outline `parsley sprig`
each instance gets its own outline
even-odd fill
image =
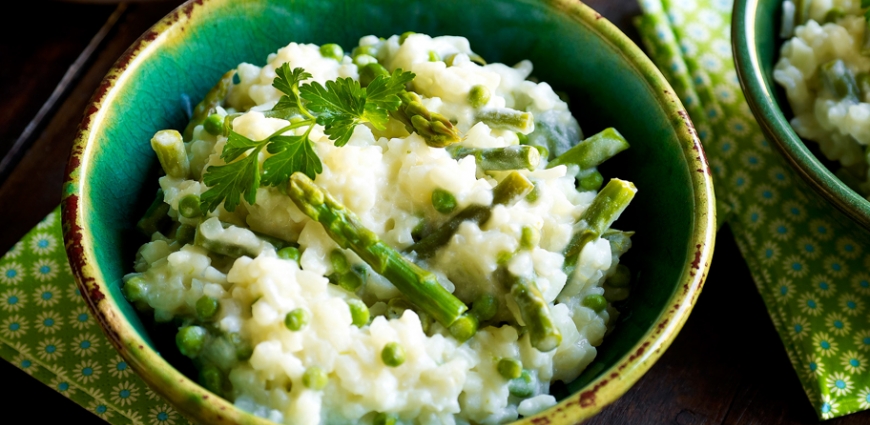
[[[315,124],[323,125],[325,134],[339,147],[348,143],[355,127],[366,122],[380,130],[384,130],[389,120],[389,112],[397,110],[402,102],[398,95],[416,75],[399,69],[389,76],[378,76],[366,87],[361,87],[358,81],[348,77],[327,81],[325,86],[317,82],[299,85],[313,76],[301,68],[290,69],[289,64],[285,63],[277,69],[273,87],[284,93],[272,111],[289,111],[300,117],[263,140],[251,140],[231,130],[220,157],[227,165],[208,167],[202,181],[210,188],[201,195],[201,209],[205,212],[213,211],[223,202],[226,211],[234,211],[243,199],[252,206],[256,201],[256,192],[261,185],[278,186],[286,184],[293,173],[300,171],[312,179],[322,171],[322,164],[309,137]],[[259,154],[264,148],[271,156],[260,167]],[[302,135],[284,135],[287,131],[308,127]]]

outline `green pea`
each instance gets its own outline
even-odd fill
[[[400,45],[404,43],[407,38],[411,35],[416,34],[414,31],[409,31],[402,33],[399,38],[399,43]]]
[[[384,413],[378,413],[374,418],[372,425],[394,425],[397,423],[397,419],[395,415]]]
[[[481,296],[473,302],[471,309],[471,313],[477,317],[479,321],[486,321],[492,319],[497,312],[498,304],[498,299],[493,295],[488,293]]]
[[[580,188],[587,191],[592,190],[598,190],[602,185],[604,179],[600,172],[596,170],[581,178],[580,177],[579,184]]]
[[[189,244],[193,243],[195,236],[196,228],[190,225],[182,224],[176,229],[175,238],[181,245]]]
[[[205,344],[208,334],[205,328],[198,326],[186,326],[180,328],[176,336],[176,344],[180,352],[187,357],[194,358],[198,356]]]
[[[378,48],[373,45],[366,45],[364,46],[359,46],[355,47],[352,51],[352,57],[356,58],[358,56],[363,55],[367,55],[376,58],[378,55]]]
[[[509,380],[519,378],[522,374],[522,364],[519,360],[515,359],[508,358],[504,358],[499,361],[497,365],[497,369],[500,375],[505,378]]]
[[[321,45],[320,50],[321,55],[325,58],[331,58],[336,60],[340,62],[344,54],[343,49],[337,44],[331,43]]]
[[[607,305],[607,301],[602,295],[594,294],[585,296],[581,302],[582,305],[591,309],[598,313],[606,309]]]
[[[307,368],[303,374],[302,379],[303,385],[307,388],[314,390],[321,390],[326,387],[328,380],[327,374],[319,366],[312,366]]]
[[[298,331],[300,330],[309,323],[309,313],[305,310],[301,308],[298,308],[291,311],[286,315],[284,323],[287,328],[292,331]]]
[[[522,249],[531,250],[539,244],[541,236],[540,231],[536,228],[528,226],[523,226],[521,231],[520,246]]]
[[[126,281],[123,288],[124,290],[124,294],[129,302],[145,301],[149,288],[148,284],[141,276],[134,276]]]
[[[223,123],[224,125],[224,117],[220,115],[215,113],[208,116],[203,123],[204,130],[212,135],[217,136],[222,135],[224,130]]]
[[[381,358],[384,364],[389,367],[397,367],[404,363],[405,359],[405,351],[401,345],[396,342],[390,342],[385,345],[381,353]]]
[[[350,268],[348,261],[346,257],[341,249],[334,249],[330,254],[329,258],[332,266],[335,272],[340,274],[348,272]]]
[[[526,398],[531,397],[534,393],[533,380],[528,370],[523,369],[519,377],[509,381],[509,391],[511,395],[522,398]]]
[[[443,214],[449,214],[453,212],[457,206],[457,202],[455,196],[448,191],[439,188],[434,190],[431,196],[432,204],[436,211]]]
[[[428,51],[428,58],[429,62],[436,62],[441,61],[441,58],[439,54],[433,50]]]
[[[206,295],[204,295],[198,299],[195,305],[196,315],[202,320],[208,320],[214,317],[217,313],[219,309],[220,305],[218,300]]]
[[[364,302],[355,298],[346,300],[352,317],[352,323],[356,326],[360,328],[369,323],[370,316],[370,312],[368,308]]]
[[[379,76],[389,77],[390,75],[389,71],[383,66],[376,62],[371,62],[373,63],[368,63],[361,67],[359,74],[359,81],[361,86],[366,87]]]
[[[223,374],[219,368],[212,364],[207,364],[200,370],[200,383],[208,390],[217,394],[222,394],[223,384]]]
[[[292,247],[287,247],[280,249],[277,253],[278,257],[282,259],[288,260],[292,260],[298,263],[301,256],[299,249],[291,246]]]
[[[338,276],[337,284],[344,289],[350,292],[355,292],[365,283],[367,276],[367,269],[362,264],[358,264],[351,267],[351,270]]]
[[[182,197],[178,202],[178,212],[182,217],[189,218],[196,218],[201,216],[202,212],[200,206],[200,197],[195,194],[189,194]]]
[[[474,85],[470,90],[468,96],[468,100],[470,104],[473,108],[480,108],[486,105],[489,101],[491,97],[491,92],[486,86],[482,85]]]
[[[372,56],[363,54],[362,55],[358,55],[353,58],[353,62],[359,67],[362,67],[369,64],[378,62],[376,58]]]
[[[619,264],[612,274],[608,277],[606,281],[607,285],[620,288],[627,287],[630,285],[631,278],[631,274],[629,268],[622,264]]]

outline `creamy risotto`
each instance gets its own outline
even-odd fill
[[[839,162],[842,166],[836,173],[844,182],[865,195],[870,195],[870,177],[868,173],[868,154],[867,147],[870,143],[870,73],[870,33],[866,16],[860,0],[808,0],[796,1],[786,0],[783,5],[782,36],[788,38],[780,50],[780,57],[775,67],[774,78],[784,89],[794,114],[791,125],[801,137],[818,143],[821,151],[828,159]]]
[[[177,348],[196,364],[201,384],[251,413],[285,424],[498,424],[534,414],[556,404],[548,389],[553,381],[571,382],[593,359],[617,312],[610,303],[627,297],[630,272],[618,261],[630,246],[632,233],[610,228],[635,194],[634,184],[614,178],[605,183],[596,167],[629,146],[614,128],[585,138],[563,99],[547,83],[531,81],[532,63],[486,64],[464,38],[408,33],[386,39],[366,35],[348,55],[337,45],[290,44],[270,55],[263,67],[244,63],[226,74],[196,108],[186,131],[162,130],[150,141],[165,172],[156,199],[137,226],[151,239],[137,253],[133,272],[125,277],[126,298],[157,321],[178,323]]]

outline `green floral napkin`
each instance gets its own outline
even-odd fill
[[[865,236],[836,210],[818,197],[772,148],[755,121],[741,92],[732,57],[730,39],[732,0],[640,0],[644,13],[636,22],[650,55],[678,92],[698,130],[713,171],[721,220],[727,220],[807,395],[820,418],[828,419],[870,408],[870,316],[866,310],[870,304],[870,247]]]
[[[0,259],[0,356],[100,417],[113,424],[185,425],[189,423],[146,385],[128,366],[106,339],[76,287],[64,250],[59,208],[50,214]]]

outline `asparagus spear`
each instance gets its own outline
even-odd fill
[[[517,201],[531,192],[533,185],[527,178],[514,170],[493,189],[493,201],[491,206],[472,205],[461,211],[432,233],[411,246],[406,250],[416,252],[417,256],[424,259],[433,256],[438,249],[448,243],[450,239],[464,221],[471,221],[479,225],[483,224],[488,220],[495,205],[509,205]]]
[[[302,173],[296,172],[291,176],[288,195],[301,210],[313,219],[321,223],[329,236],[341,247],[352,250],[378,273],[384,276],[404,294],[409,300],[448,328],[468,310],[465,304],[446,290],[438,281],[434,274],[423,269],[405,258],[397,251],[380,240],[377,235],[363,226],[358,217]]]
[[[820,66],[820,71],[823,83],[826,89],[839,100],[846,99],[846,98],[857,101],[859,94],[859,90],[854,75],[841,59],[838,59],[825,63]]]
[[[637,190],[633,183],[617,179],[611,179],[605,187],[597,194],[592,203],[583,214],[579,220],[586,226],[574,234],[564,251],[565,257],[564,267],[566,274],[570,277],[575,267],[580,253],[585,245],[601,236],[606,231],[625,209],[633,198]]]
[[[477,120],[486,124],[493,129],[503,129],[526,134],[534,130],[534,119],[532,113],[515,110],[508,108],[492,108],[479,111],[476,117]]]
[[[221,105],[226,97],[230,86],[232,85],[235,74],[235,70],[231,70],[224,74],[218,82],[210,90],[199,104],[195,107],[190,121],[183,132],[183,140],[188,141],[192,139],[194,128],[204,122],[208,116],[215,112],[216,107]]]
[[[616,130],[612,127],[604,130],[582,141],[547,164],[547,168],[551,168],[559,165],[578,165],[581,171],[595,167],[622,151],[628,149],[629,145],[625,138]]]
[[[456,145],[446,148],[454,159],[459,159],[470,155],[474,156],[478,167],[484,171],[501,170],[508,170],[527,169],[531,171],[535,169],[540,162],[541,156],[539,150],[532,146],[517,145],[499,148],[469,148]]]
[[[398,95],[402,102],[401,106],[395,111],[389,112],[390,116],[402,122],[410,134],[415,132],[423,138],[430,147],[444,147],[462,140],[457,130],[447,118],[440,114],[429,111],[421,102],[421,99],[416,93],[404,91]]]
[[[136,226],[139,231],[150,238],[156,232],[165,227],[169,219],[168,214],[170,207],[164,200],[164,193],[162,189],[158,189],[154,199],[142,218],[138,222]]]
[[[534,281],[525,277],[517,277],[502,267],[500,271],[501,279],[505,286],[510,291],[510,295],[516,302],[529,333],[532,346],[542,352],[547,352],[559,347],[562,338],[560,331],[553,321],[548,304]]]
[[[151,138],[151,147],[155,152],[162,167],[166,174],[171,177],[184,179],[188,177],[189,173],[189,162],[181,134],[174,130],[160,130]]]

